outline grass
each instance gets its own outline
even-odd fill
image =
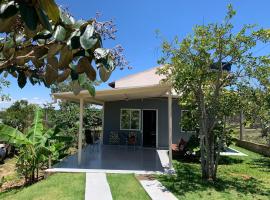
[[[232,147],[248,155],[248,157],[240,157],[234,156],[226,157],[222,157],[221,163],[218,169],[218,180],[214,183],[203,182],[201,178],[200,167],[199,163],[187,163],[174,160],[174,166],[176,170],[176,176],[170,175],[162,175],[157,178],[172,192],[180,199],[186,199],[190,200],[201,199],[213,200],[224,199],[231,199],[233,200],[238,199],[249,200],[258,199],[263,200],[270,199],[270,157],[264,157],[260,155],[238,147]]]
[[[113,199],[116,200],[150,200],[150,198],[144,190],[138,181],[133,174],[107,174],[107,179],[109,183],[112,194]]]
[[[48,178],[28,187],[20,189],[14,189],[10,191],[0,193],[0,199],[3,200],[45,200],[49,199],[54,200],[84,200],[85,178],[85,174],[75,173],[61,173],[59,174],[55,174],[48,177]]]

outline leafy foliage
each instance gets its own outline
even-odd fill
[[[56,127],[53,129],[45,130],[43,126],[43,113],[38,107],[35,112],[34,120],[32,125],[29,129],[26,134],[24,134],[16,129],[6,125],[0,123],[0,136],[2,140],[14,145],[19,149],[17,164],[16,164],[18,172],[24,176],[27,183],[33,183],[37,179],[39,175],[38,170],[43,167],[47,162],[50,155],[52,156],[53,160],[57,160],[63,156],[60,154],[64,154],[67,149],[67,144],[71,142],[73,138],[63,135],[60,128]]]
[[[11,106],[1,113],[2,122],[7,125],[12,126],[10,127],[16,128],[20,131],[23,132],[30,126],[34,117],[35,107],[36,109],[35,105],[31,104],[27,104],[29,103],[25,100],[21,100],[13,103]]]
[[[116,31],[112,22],[98,22],[96,18],[91,19],[86,21],[82,20],[76,21],[68,12],[57,5],[54,0],[4,0],[0,2],[0,33],[4,33],[5,38],[0,38],[0,72],[6,72],[17,78],[19,87],[23,88],[29,79],[32,84],[43,83],[48,87],[53,84],[56,84],[65,81],[69,76],[72,80],[74,92],[77,95],[81,89],[87,89],[91,95],[95,95],[93,83],[97,78],[96,74],[98,70],[101,81],[107,81],[114,69],[118,66],[122,67],[127,64],[123,57],[121,48],[107,49],[103,47],[102,38],[115,39],[114,34]],[[91,81],[80,81],[86,78]]]
[[[252,25],[244,25],[236,34],[231,20],[236,13],[229,4],[227,14],[223,23],[220,24],[216,23],[205,25],[197,25],[194,29],[194,34],[186,37],[181,42],[176,38],[173,44],[166,41],[163,42],[163,50],[164,56],[160,59],[160,63],[164,65],[158,72],[167,77],[165,81],[171,83],[176,92],[181,95],[180,99],[186,101],[192,98],[196,107],[198,121],[200,137],[201,161],[202,178],[209,180],[215,180],[217,171],[220,150],[225,139],[226,131],[224,126],[222,132],[216,131],[216,127],[224,122],[226,117],[240,110],[243,106],[241,95],[245,91],[241,91],[243,87],[247,87],[252,90],[257,89],[269,93],[269,78],[270,73],[269,56],[256,56],[253,51],[259,43],[269,43],[269,31],[262,29],[257,29]],[[217,152],[215,146],[219,146]]]

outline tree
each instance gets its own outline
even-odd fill
[[[184,38],[181,42],[176,38],[173,44],[166,41],[163,42],[163,51],[164,55],[159,62],[164,65],[158,72],[166,76],[166,81],[171,83],[176,92],[181,96],[180,101],[190,98],[194,99],[198,115],[201,159],[202,178],[208,180],[216,180],[220,149],[224,139],[225,130],[217,135],[215,129],[220,123],[224,121],[224,116],[229,115],[225,111],[230,111],[235,98],[225,98],[227,93],[234,94],[239,97],[241,86],[245,86],[252,89],[257,88],[268,92],[269,87],[266,86],[269,81],[269,75],[270,69],[268,56],[254,56],[254,50],[260,42],[265,43],[269,41],[269,32],[263,29],[257,29],[252,25],[245,25],[235,34],[231,20],[235,13],[231,5],[229,5],[227,14],[223,23],[220,24],[216,23],[205,25],[197,25],[194,29],[194,34]]]
[[[59,102],[59,109],[54,111],[50,112],[49,117],[49,121],[53,124],[57,124],[61,125],[62,129],[66,130],[66,134],[70,136],[74,137],[74,141],[77,141],[77,137],[73,136],[78,132],[79,126],[79,114],[78,116],[79,110],[79,105],[73,102]],[[100,109],[96,108],[91,105],[90,105],[85,106],[85,107],[83,119],[85,129],[90,129],[92,130],[101,127],[102,123],[102,113]],[[70,82],[68,80],[57,85],[53,85],[51,88],[51,93],[64,92],[68,92],[72,90],[72,86]],[[98,85],[99,83],[100,82],[96,81],[92,84]]]
[[[69,76],[71,79],[74,93],[78,94],[82,88],[88,90],[92,96],[96,93],[92,82],[96,80],[96,71],[99,71],[99,76],[102,81],[107,81],[115,67],[120,66],[121,68],[127,63],[122,55],[122,48],[118,46],[112,49],[107,49],[103,48],[102,39],[114,39],[116,30],[112,21],[100,22],[95,18],[86,21],[82,20],[76,21],[68,12],[57,5],[54,0],[2,0],[0,3],[0,32],[4,38],[0,38],[0,73],[5,72],[5,75],[10,74],[17,78],[19,87],[23,88],[29,79],[32,85],[43,83],[46,87],[65,81]]]
[[[1,99],[0,101],[6,101],[10,100],[10,99],[9,95],[5,94],[3,94],[3,88],[5,87],[9,87],[10,83],[9,81],[5,80],[5,79],[4,77],[0,77],[0,99]]]
[[[5,141],[19,148],[17,163],[16,164],[18,172],[24,176],[27,183],[32,183],[39,179],[39,169],[42,169],[48,161],[49,155],[52,155],[53,160],[57,160],[62,157],[65,153],[68,147],[68,143],[72,142],[72,138],[67,136],[63,135],[63,131],[57,127],[50,129],[46,130],[43,125],[43,113],[41,109],[37,108],[35,112],[34,120],[32,125],[25,134],[24,134],[16,129],[6,125],[0,123],[0,134],[1,140]]]
[[[23,132],[30,126],[34,117],[34,114],[36,106],[32,104],[28,104],[28,101],[24,100],[20,100],[13,103],[11,106],[1,113],[2,122],[7,125],[12,126],[10,127],[16,128],[20,131]]]

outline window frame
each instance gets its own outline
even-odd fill
[[[120,111],[120,130],[127,131],[140,131],[141,129],[141,109],[137,109],[125,108],[121,108]],[[131,118],[132,120],[131,114],[132,112],[130,111],[139,111],[139,128],[137,129],[131,129]],[[128,110],[130,112],[129,117],[129,129],[126,129],[122,128],[122,119],[121,121],[122,117],[122,111],[124,110]]]

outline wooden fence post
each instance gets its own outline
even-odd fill
[[[245,130],[244,123],[244,116],[243,111],[241,108],[240,115],[240,134],[239,138],[241,142],[243,139],[243,135]]]

